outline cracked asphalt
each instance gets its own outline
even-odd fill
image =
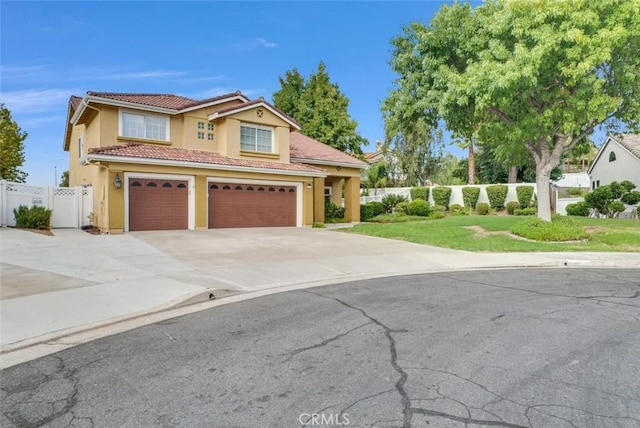
[[[527,269],[428,274],[361,281],[278,294],[219,307],[143,327],[70,349],[1,371],[1,427],[99,427],[451,427],[640,427],[640,271],[616,269]]]

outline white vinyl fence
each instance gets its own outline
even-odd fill
[[[16,226],[13,210],[21,205],[32,206],[41,206],[52,210],[51,227],[56,228],[78,228],[89,225],[89,216],[93,209],[93,188],[81,186],[71,187],[33,186],[0,180],[0,226]]]

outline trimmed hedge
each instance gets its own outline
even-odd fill
[[[513,215],[515,210],[521,208],[520,203],[517,201],[511,201],[506,204],[506,208],[507,212],[509,215]]]
[[[367,203],[372,206],[374,216],[380,215],[384,213],[384,207],[382,203],[380,202],[374,201]]]
[[[15,218],[17,228],[34,229],[49,229],[51,219],[52,211],[43,207],[37,206],[28,207],[24,205],[20,205],[18,208],[14,208],[13,211]]]
[[[489,201],[491,207],[497,210],[501,210],[504,208],[504,204],[508,190],[508,185],[492,185],[486,187],[486,189]]]
[[[360,207],[360,220],[363,221],[367,221],[374,217],[373,211],[373,207],[369,204],[361,204]]]
[[[449,206],[452,189],[449,187],[441,186],[433,187],[431,191],[435,206],[436,205],[444,206],[446,210]]]
[[[475,209],[480,193],[480,187],[473,187],[469,186],[462,188],[463,199],[465,207],[472,208],[470,209]]]
[[[399,202],[394,208],[397,213],[402,213],[407,214],[407,210],[409,202],[405,201],[401,201],[403,202]]]
[[[526,207],[528,208],[516,209],[514,211],[514,215],[519,216],[525,216],[536,215],[537,213],[537,208],[533,207]]]
[[[455,203],[456,204],[452,204],[449,208],[451,214],[460,214],[464,212],[464,207],[459,204]]]
[[[490,211],[490,207],[489,204],[482,202],[483,203],[478,203],[476,206],[476,213],[479,215],[488,215]]]
[[[534,186],[516,186],[516,190],[518,201],[521,207],[525,208],[530,206],[531,202],[534,192]]]
[[[421,199],[427,201],[429,200],[429,187],[414,187],[410,189],[411,200]]]
[[[429,215],[431,210],[427,201],[420,199],[416,199],[408,203],[407,210],[407,214],[417,216],[424,216],[425,217]]]
[[[327,202],[325,205],[325,219],[329,220],[344,219],[345,212],[345,208],[337,205],[331,202]]]
[[[572,203],[567,205],[566,208],[567,215],[574,216],[580,216],[585,217],[589,216],[591,210],[589,206],[586,202],[582,201],[583,202]]]

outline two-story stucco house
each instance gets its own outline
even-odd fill
[[[239,92],[199,101],[176,95],[89,92],[83,97],[71,96],[63,149],[69,152],[69,179],[72,186],[82,185],[93,186],[94,202],[93,223],[107,233],[119,233],[137,230],[184,229],[269,226],[301,226],[324,221],[324,187],[332,187],[334,202],[340,203],[344,188],[345,216],[349,221],[359,221],[360,170],[366,166],[364,162],[299,133],[299,126],[293,119],[262,99],[252,101]]]
[[[640,190],[640,135],[634,134],[620,134],[618,135],[610,135],[602,145],[588,171],[590,177],[592,190],[602,185],[608,184],[614,181],[622,181],[627,180],[633,182]]]

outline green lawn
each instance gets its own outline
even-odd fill
[[[355,233],[456,249],[482,252],[541,251],[585,251],[640,252],[640,222],[627,220],[603,219],[572,217],[590,234],[588,242],[560,243],[532,242],[515,239],[508,235],[511,227],[519,222],[526,221],[526,217],[506,216],[449,216],[442,219],[380,224],[376,223],[362,223],[350,229],[340,230],[349,233]],[[467,228],[475,226],[475,230]]]

